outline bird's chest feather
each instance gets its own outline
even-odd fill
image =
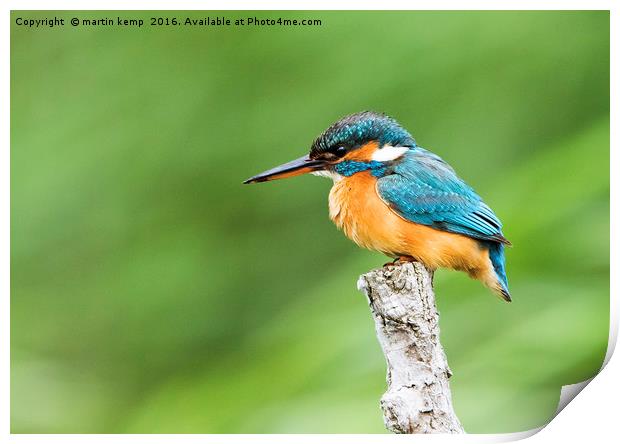
[[[368,170],[345,177],[334,183],[329,195],[329,212],[331,220],[351,239],[362,247],[383,252],[389,255],[395,255],[400,253],[402,241],[402,237],[399,232],[399,226],[403,222],[387,206],[379,197],[376,190],[377,179]]]
[[[330,219],[351,239],[361,247],[381,252],[392,257],[411,256],[433,268],[447,267],[465,270],[482,270],[488,261],[488,253],[479,247],[478,242],[465,236],[438,230],[403,219],[390,209],[376,192],[376,178],[366,171],[336,181],[330,192],[329,199]]]

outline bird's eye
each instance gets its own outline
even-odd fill
[[[335,154],[339,157],[341,157],[345,155],[346,153],[346,148],[343,146],[339,146],[334,150],[334,154]]]

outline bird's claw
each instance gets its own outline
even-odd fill
[[[407,262],[414,262],[415,260],[413,257],[409,256],[400,256],[396,258],[391,262],[388,262],[383,265],[383,267],[392,266],[393,266]]]

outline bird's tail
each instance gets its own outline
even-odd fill
[[[497,280],[498,288],[494,288],[502,298],[508,302],[511,302],[511,298],[508,287],[508,282],[505,270],[504,245],[498,242],[489,242],[489,255]]]

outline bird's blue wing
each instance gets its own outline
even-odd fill
[[[457,176],[453,169],[438,156],[423,149],[416,147],[407,153],[404,158],[393,167],[389,174],[380,178],[377,183],[377,190],[381,198],[400,216],[415,223],[426,225],[441,230],[461,234],[478,239],[499,242],[509,244],[502,234],[501,223],[495,214],[467,184]]]

